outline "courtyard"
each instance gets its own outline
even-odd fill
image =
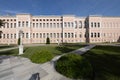
[[[64,75],[63,74],[56,71],[55,66],[56,61],[59,61],[63,56],[67,56],[70,53],[74,54],[75,53],[80,55],[86,59],[92,66],[93,71],[92,76],[93,77],[89,77],[89,80],[118,80],[120,79],[119,74],[120,61],[119,63],[120,57],[120,49],[119,51],[120,46],[118,45],[96,45],[96,46],[92,44],[87,45],[75,44],[68,44],[63,46],[53,45],[49,45],[25,46],[24,49],[24,54],[22,55],[18,55],[18,50],[16,47],[12,46],[8,46],[1,49],[16,48],[10,50],[0,51],[0,80],[40,80],[71,80],[73,79],[68,76]],[[77,73],[73,74],[75,75]],[[74,79],[76,78],[74,77],[73,77]],[[74,69],[75,70],[75,66]],[[77,71],[73,71],[75,72]],[[64,61],[63,62],[64,64]],[[69,66],[70,68],[70,65]],[[67,71],[67,68],[66,69]]]

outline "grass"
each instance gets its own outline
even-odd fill
[[[11,50],[3,51],[0,52],[0,56],[3,55],[8,55],[17,56],[19,51],[17,50],[19,49],[15,49]]]
[[[91,64],[93,68],[93,73],[94,71],[93,75],[92,80],[120,80],[120,47],[114,46],[96,46],[96,47],[92,49],[85,54],[83,56],[87,59],[88,59]]]
[[[45,46],[41,46],[27,47],[24,48],[24,54],[20,56],[22,56],[28,58],[33,62],[36,63],[43,63],[48,61],[52,59],[54,56],[59,55],[64,53],[68,53],[69,52],[77,49],[86,45],[69,45],[71,46],[67,45],[58,46],[54,45],[47,45]],[[15,50],[3,51],[5,52],[0,52],[0,55],[15,55],[15,57],[18,53],[18,49],[13,49]]]
[[[60,73],[66,76],[67,77],[74,79],[90,79],[92,76],[92,67],[90,63],[83,57],[77,54],[69,54],[64,56],[63,56],[57,61],[56,66],[56,70]]]
[[[2,49],[14,47],[14,45],[2,45],[1,47],[0,45],[0,49]]]

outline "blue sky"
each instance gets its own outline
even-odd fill
[[[112,16],[120,16],[120,0],[0,0],[0,15],[10,14],[25,13],[29,13],[33,15],[67,15],[69,14],[79,16],[97,15]]]

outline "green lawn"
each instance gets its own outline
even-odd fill
[[[52,59],[54,56],[59,55],[64,53],[68,53],[69,52],[77,49],[86,45],[74,45],[70,44],[69,46],[68,44],[66,45],[61,46],[53,45],[40,46],[30,47],[25,47],[24,50],[24,54],[22,55],[21,56],[31,59],[32,62],[39,63],[43,63]],[[0,51],[0,55],[17,55],[18,53],[18,49],[15,49],[13,50],[1,52]]]
[[[93,76],[92,80],[120,80],[120,47],[110,46],[96,46],[96,47],[92,49],[85,54],[83,56],[90,61],[91,64],[93,68]]]
[[[91,79],[93,71],[92,73],[92,67],[90,63],[83,57],[77,54],[68,54],[64,56],[63,56],[57,61],[56,66],[56,70],[60,73],[67,77],[74,79],[78,79],[87,80]]]

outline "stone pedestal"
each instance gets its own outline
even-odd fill
[[[19,45],[19,55],[23,54],[23,45]]]

